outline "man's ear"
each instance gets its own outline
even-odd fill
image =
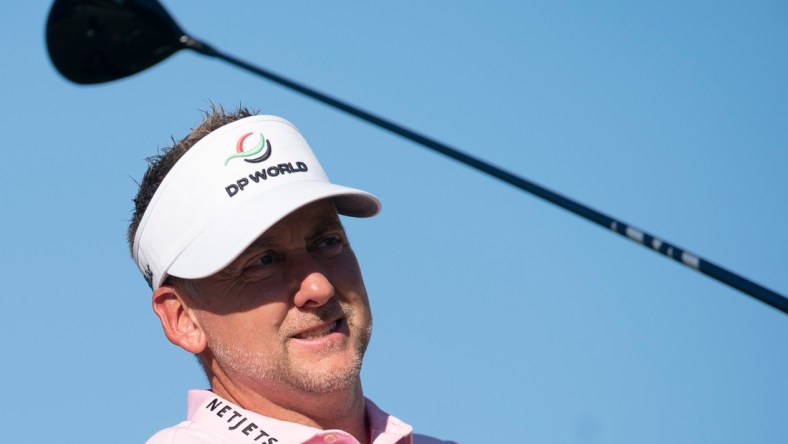
[[[207,341],[198,319],[193,309],[189,307],[180,290],[170,285],[163,285],[153,292],[152,304],[153,309],[160,320],[165,334],[172,343],[191,353],[200,354],[206,347]]]

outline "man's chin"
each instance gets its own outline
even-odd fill
[[[315,366],[300,370],[294,370],[287,379],[289,384],[300,391],[315,394],[325,394],[345,390],[358,384],[360,380],[360,360],[356,363],[347,363],[343,366],[331,365],[325,365],[327,362],[322,362]]]

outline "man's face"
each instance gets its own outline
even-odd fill
[[[198,281],[197,310],[201,325],[208,339],[208,352],[227,376],[246,385],[272,388],[276,384],[314,393],[325,393],[344,388],[358,379],[362,358],[371,334],[371,316],[368,299],[358,264],[333,205],[330,201],[320,201],[297,210],[269,229],[227,267],[213,276]]]

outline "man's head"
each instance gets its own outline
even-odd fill
[[[188,136],[152,162],[135,200],[136,210],[129,232],[133,257],[154,291],[153,305],[168,338],[177,345],[199,355],[210,377],[219,376],[245,386],[269,390],[276,387],[293,387],[305,392],[333,391],[358,378],[359,366],[371,332],[371,315],[361,273],[337,214],[365,217],[379,212],[379,202],[366,192],[331,184],[301,134],[288,122],[275,116],[250,116],[246,110],[230,115],[216,109]]]

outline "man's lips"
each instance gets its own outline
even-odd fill
[[[292,336],[294,337],[292,338],[305,340],[314,339],[320,338],[329,334],[337,330],[343,320],[339,319],[328,323],[322,324],[318,326],[298,333]]]

